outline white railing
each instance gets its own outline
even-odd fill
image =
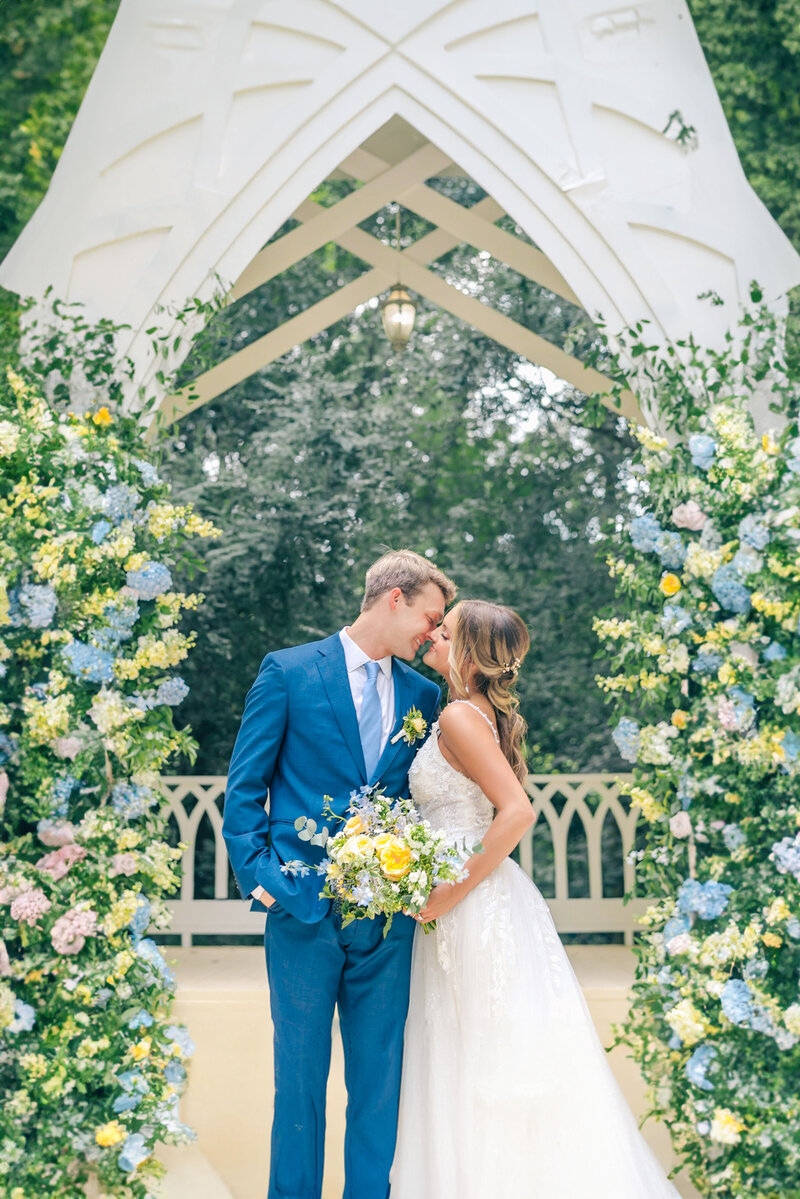
[[[626,857],[634,844],[638,812],[619,796],[619,776],[603,774],[530,775],[526,784],[538,819],[519,847],[519,864],[542,888],[560,933],[623,933],[625,943],[631,945],[638,915],[645,909],[646,901],[638,898],[625,905],[619,896],[608,897],[603,873],[612,874],[627,894],[634,885],[634,869]],[[247,903],[230,896],[230,870],[222,832],[222,809],[226,780],[224,776],[163,777],[162,783],[180,839],[185,845],[180,898],[170,904],[173,914],[171,932],[180,934],[182,945],[191,946],[193,936],[257,934],[263,930],[264,914],[251,912]],[[203,872],[207,888],[213,875],[213,897],[197,897],[196,879]],[[602,846],[607,820],[612,821],[612,838],[617,840],[616,849]],[[211,837],[197,839],[203,817],[209,820]],[[588,896],[575,897],[577,878],[588,884]],[[570,847],[570,829],[578,825]],[[543,867],[542,857],[553,859]]]

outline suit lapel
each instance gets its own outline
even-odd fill
[[[352,698],[346,666],[344,652],[338,634],[326,640],[318,650],[319,656],[318,667],[329,702],[347,748],[350,753],[362,779],[366,780],[366,772],[358,722]]]
[[[393,667],[392,671],[394,688],[395,714],[395,721],[394,726],[381,756],[375,768],[371,782],[380,777],[382,773],[387,771],[397,753],[406,745],[401,737],[393,744],[392,739],[401,727],[403,717],[413,705],[414,696],[407,673],[399,663],[393,659]]]

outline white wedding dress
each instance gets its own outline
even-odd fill
[[[580,989],[545,902],[530,878],[508,858],[440,920],[432,933],[415,932],[409,1012],[406,1027],[397,1148],[391,1175],[391,1199],[678,1199],[678,1193],[642,1137],[605,1057]],[[413,800],[421,816],[454,841],[478,842],[491,824],[494,808],[479,787],[446,762],[439,748],[436,725],[408,774]]]

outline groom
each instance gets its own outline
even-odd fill
[[[268,654],[248,695],[228,774],[223,832],[242,896],[254,896],[253,909],[267,911],[265,945],[274,1035],[275,1109],[272,1133],[269,1199],[321,1199],[326,1097],[334,1009],[338,1005],[348,1094],[344,1199],[387,1199],[395,1140],[405,1017],[407,1011],[413,920],[399,915],[384,940],[384,918],[357,920],[343,929],[340,914],[319,897],[321,879],[313,873],[303,877],[282,873],[282,864],[293,859],[320,861],[323,852],[298,838],[294,821],[303,816],[323,824],[323,797],[328,794],[337,815],[346,815],[352,790],[378,782],[391,797],[407,796],[407,773],[419,745],[393,739],[409,709],[418,708],[429,726],[438,711],[440,689],[398,659],[412,660],[439,623],[457,588],[428,560],[407,550],[387,553],[370,567],[360,614],[352,625],[323,640]]]

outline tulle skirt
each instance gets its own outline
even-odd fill
[[[406,1029],[397,1149],[391,1176],[391,1199],[677,1199],[678,1194],[645,1141],[611,1071],[581,991],[542,896],[525,873],[510,860],[502,864],[426,935],[420,927],[415,934],[410,1003]]]

